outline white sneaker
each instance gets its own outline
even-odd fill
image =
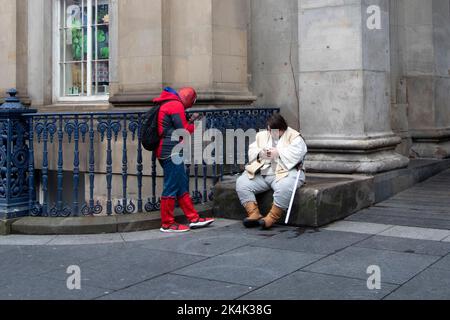
[[[215,220],[212,218],[199,218],[199,219],[190,223],[189,226],[192,229],[196,229],[206,227],[212,224]]]

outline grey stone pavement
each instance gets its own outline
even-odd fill
[[[157,230],[131,233],[79,236],[27,236],[13,235],[0,238],[0,299],[90,299],[235,300],[256,300],[379,299],[450,299],[450,171],[446,171],[374,207],[362,211],[345,220],[320,229],[307,229],[279,226],[268,232],[244,229],[240,222],[218,219],[214,227],[179,235],[162,234]],[[81,290],[67,289],[67,267],[79,266],[81,273]],[[380,289],[368,289],[368,266],[378,266],[380,271]]]

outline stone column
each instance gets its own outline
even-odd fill
[[[281,113],[286,119],[291,127],[298,130],[300,125],[299,118],[298,75],[299,70],[298,63],[298,0],[251,0],[250,54],[249,61],[252,70],[250,88],[257,97],[256,105],[275,106],[281,108]]]
[[[411,136],[409,131],[408,110],[406,83],[404,76],[405,67],[402,58],[404,48],[402,39],[404,18],[404,13],[402,4],[404,0],[390,0],[390,22],[391,70],[391,125],[394,132],[402,139],[402,143],[395,149],[401,154],[408,157],[410,153],[412,142]]]
[[[0,87],[1,97],[8,88],[18,88],[19,96],[24,104],[28,105],[30,102],[27,96],[27,81],[28,77],[27,73],[28,41],[28,19],[27,15],[28,9],[28,0],[0,0],[0,30],[2,31],[0,34],[0,70],[2,70],[2,75],[0,81]]]
[[[404,77],[409,107],[408,117],[409,129],[413,142],[411,150],[411,156],[419,158],[434,158],[441,159],[450,157],[450,31],[449,0],[422,1],[418,0],[398,1],[401,10],[404,14],[400,31],[400,35],[403,46],[401,59],[404,66]]]
[[[113,0],[112,10],[111,14],[116,23],[111,31],[113,39],[118,45],[117,52],[111,52],[112,65],[110,101],[114,106],[133,106],[148,105],[151,98],[160,93],[162,85],[162,6],[163,0]]]
[[[408,166],[409,160],[394,151],[401,139],[392,132],[390,121],[390,61],[388,0],[365,1],[361,0],[347,1],[330,0],[326,1],[299,0],[300,121],[302,130],[309,146],[308,167],[311,171],[345,173],[359,173],[372,174]],[[367,20],[371,15],[366,12],[369,5],[377,5],[381,10],[381,29],[370,30],[367,26]]]
[[[249,4],[249,0],[187,0],[183,1],[173,0],[168,0],[163,2],[163,18],[164,84],[176,87],[193,86],[198,90],[200,103],[217,105],[224,104],[251,103],[256,99],[248,90],[247,50],[247,29]]]
[[[30,53],[27,58],[28,70],[28,93],[33,102],[33,107],[41,108],[43,106],[52,104],[53,93],[52,82],[52,41],[46,41],[52,38],[52,33],[53,29],[52,22],[52,10],[53,5],[52,1],[42,0],[28,0],[28,49]]]

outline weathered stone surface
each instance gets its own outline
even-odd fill
[[[327,255],[332,254],[363,240],[371,236],[367,234],[362,234],[322,230],[318,231],[313,230],[305,232],[296,231],[288,231],[260,241],[251,244],[254,246],[269,248],[302,252]]]
[[[307,141],[309,149],[307,165],[311,172],[354,173],[372,174],[402,168],[408,165],[408,159],[394,151],[402,139],[393,134],[390,121],[390,86],[389,2],[384,0],[369,4],[365,1],[315,1],[301,0],[299,4],[299,90],[301,99],[300,114],[301,127]],[[367,10],[371,4],[376,4],[380,10],[381,20],[381,27],[374,31],[366,26]]]
[[[142,283],[132,287],[124,289],[101,298],[101,300],[191,300],[231,300],[241,296],[252,289],[247,286],[237,285],[221,282],[188,277],[170,274],[167,274],[162,276]]]
[[[374,203],[373,186],[373,178],[364,176],[349,176],[317,174],[312,174],[307,176],[307,184],[297,191],[289,224],[299,226],[306,226],[317,227],[322,226],[345,217],[371,205]],[[230,178],[218,184],[215,189],[215,197],[213,211],[216,216],[237,219],[243,219],[246,215],[245,210],[241,205],[235,190],[235,178]],[[271,190],[262,194],[257,197],[262,213],[267,213],[272,205],[273,198]]]
[[[12,219],[4,220],[0,219],[0,236],[5,235],[7,235],[11,233],[11,225],[16,221],[20,219]]]
[[[394,284],[403,284],[441,258],[435,256],[377,250],[364,248],[350,247],[334,255],[321,260],[303,269],[303,270],[334,275],[338,275],[367,280],[367,267],[375,264],[381,268],[383,282]]]
[[[175,271],[176,274],[212,280],[221,281],[250,286],[261,286],[280,278],[316,261],[323,257],[323,255],[296,252],[264,248],[245,246],[191,265]]]
[[[386,173],[378,174],[374,176],[311,174],[307,174],[307,184],[297,191],[290,222],[291,225],[316,227],[325,225],[346,217],[360,210],[385,200],[450,167],[450,161],[420,160],[414,160],[407,169],[401,169]],[[216,216],[234,219],[243,219],[246,215],[245,210],[240,203],[235,188],[236,177],[226,179],[215,187],[216,191],[213,210]],[[263,214],[267,213],[272,203],[272,191],[256,196]],[[413,204],[395,203],[393,205],[399,207]],[[427,204],[427,208],[432,210],[431,204]],[[368,222],[381,222],[376,220]]]
[[[158,211],[153,213],[145,214],[118,215],[95,217],[70,217],[66,218],[48,217],[27,217],[19,219],[11,224],[11,233],[20,234],[28,234],[51,235],[59,234],[63,235],[72,234],[93,234],[140,231],[159,228],[161,224],[160,215]],[[211,205],[203,205],[196,207],[200,215],[210,215],[211,211]],[[175,216],[177,220],[184,222],[185,218],[180,208],[175,209]]]
[[[409,175],[407,170],[400,170],[397,178],[394,172],[381,176],[375,176],[376,196],[377,205],[368,209],[363,210],[347,219],[351,221],[358,221],[387,224],[410,227],[427,228],[446,230],[450,230],[450,217],[448,193],[450,186],[448,180],[450,177],[450,170],[447,170],[398,194],[391,198],[394,193],[400,191],[401,188],[406,188],[411,184],[426,179],[427,175],[431,175],[444,168],[448,168],[449,164],[448,160],[444,161],[415,161],[412,163],[418,165],[411,168]],[[420,231],[413,229],[410,233],[410,237],[420,237]],[[431,239],[441,232],[434,230],[430,233]],[[394,234],[400,235],[398,229]],[[389,181],[384,179],[389,177]],[[439,238],[435,240],[443,240]]]
[[[4,300],[83,300],[87,300],[94,299],[108,293],[108,291],[103,289],[89,286],[83,286],[83,290],[67,290],[67,282],[64,280],[56,280],[40,277],[36,277],[34,278],[16,278],[15,281],[6,284],[0,288],[0,297]],[[47,286],[53,289],[50,290],[42,290],[42,288]]]
[[[10,233],[9,229],[6,224],[6,221],[4,220],[0,220],[0,235],[6,235]]]
[[[450,243],[423,240],[411,239],[405,239],[394,237],[376,236],[360,242],[354,246],[365,248],[370,248],[380,250],[384,250],[421,254],[437,256],[444,256],[450,253]]]
[[[203,257],[159,250],[152,250],[139,247],[127,247],[118,251],[113,255],[109,255],[83,262],[79,264],[82,271],[81,285],[109,289],[118,290],[126,288],[178,269],[191,265],[204,259]],[[59,268],[45,274],[46,277],[59,280],[67,279],[66,268]]]
[[[382,283],[382,290],[367,290],[367,281],[313,273],[309,272],[299,271],[290,275],[242,297],[241,300],[270,300],[274,299],[279,300],[356,300],[360,299],[369,300],[379,300],[394,290],[397,286]]]
[[[450,300],[450,270],[441,269],[434,266],[432,266],[388,296],[387,296],[386,300]]]

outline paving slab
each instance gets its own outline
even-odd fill
[[[394,215],[390,216],[383,214],[384,215],[376,214],[357,214],[349,218],[348,221],[359,222],[363,222],[379,224],[387,224],[399,226],[412,227],[432,229],[441,229],[450,230],[450,220],[445,219],[434,219],[429,216],[420,218],[408,217],[403,217]]]
[[[202,260],[204,257],[169,252],[165,251],[145,249],[140,247],[128,248],[107,256],[86,262],[79,265],[81,269],[82,283],[90,286],[103,288],[117,290],[148,280],[152,278],[172,271],[189,265]],[[64,279],[67,277],[65,268],[44,274],[47,277],[58,279]]]
[[[148,231],[141,231],[133,232],[121,233],[120,235],[124,242],[130,242],[130,243],[142,241],[145,242],[149,240],[160,239],[170,238],[172,237],[176,237],[179,235],[175,234],[163,233],[158,230],[150,230]]]
[[[450,269],[442,269],[432,266],[392,293],[385,298],[388,300],[450,300]]]
[[[320,231],[313,231],[299,232],[299,230],[293,230],[250,244],[253,246],[264,247],[268,248],[279,249],[318,254],[327,255],[331,254],[358,242],[368,238],[372,235],[322,230]]]
[[[389,229],[393,227],[392,225],[370,223],[362,222],[345,221],[341,221],[332,224],[323,228],[326,230],[333,231],[350,232],[354,233],[371,234],[378,234]]]
[[[190,276],[213,280],[222,281],[250,286],[261,286],[297,270],[323,257],[323,255],[304,253],[266,248],[251,247],[246,246],[192,265],[188,267],[178,270],[174,273],[182,275]]]
[[[104,289],[81,285],[81,290],[68,290],[66,280],[56,280],[43,277],[35,277],[33,278],[15,278],[14,281],[0,287],[0,300],[87,300],[95,298],[105,294],[106,291]]]
[[[383,204],[398,203],[408,202],[408,204],[422,206],[422,205],[427,206],[429,205],[434,206],[440,206],[444,207],[447,206],[450,202],[448,199],[443,198],[438,201],[436,201],[431,198],[427,197],[423,197],[418,193],[415,198],[413,196],[407,197],[394,197],[384,202],[381,203]]]
[[[98,244],[115,243],[119,243],[124,241],[120,233],[113,233],[109,234],[85,235],[59,235],[57,236],[47,243],[47,245],[77,245]]]
[[[396,285],[381,283],[381,290],[368,290],[366,280],[351,279],[343,277],[319,274],[308,272],[299,271],[294,273],[241,297],[240,300],[361,300],[380,300],[398,287]]]
[[[115,243],[113,244],[101,244],[86,246],[88,245],[73,245],[61,246],[57,245],[51,246],[38,246],[40,247],[22,246],[18,247],[18,250],[24,254],[28,255],[34,259],[46,261],[51,260],[55,262],[65,262],[82,263],[91,260],[110,255],[114,255],[126,249],[125,243]]]
[[[244,227],[242,221],[239,221],[235,224],[229,225],[219,229],[217,231],[213,230],[212,232],[217,232],[224,233],[235,234],[243,236],[249,236],[253,237],[255,236],[261,239],[268,238],[292,230],[296,230],[296,228],[294,227],[283,225],[277,225],[273,226],[270,230],[262,230],[259,228],[251,228],[249,229]],[[210,232],[210,229],[205,231]]]
[[[402,226],[396,226],[389,229],[379,234],[379,235],[386,236],[415,239],[423,240],[427,240],[440,241],[450,236],[450,230],[445,230],[422,228]]]
[[[369,248],[381,250],[397,251],[399,252],[420,254],[436,256],[444,256],[450,253],[450,243],[446,243],[434,241],[422,240],[408,239],[392,237],[380,236],[374,236],[356,244],[355,246],[365,248]]]
[[[142,245],[143,248],[156,249],[174,252],[206,256],[214,256],[248,244],[259,240],[260,238],[256,236],[235,234],[230,232],[222,232],[210,231],[210,232],[191,234],[184,234],[177,237],[153,240],[149,240],[147,243]]]
[[[16,246],[11,246],[7,245],[9,246],[0,246],[0,255],[2,255],[2,254],[7,252],[8,251],[15,250],[16,248]]]
[[[85,262],[97,259],[107,255],[111,255],[122,250],[120,245],[100,245],[98,246],[58,246],[54,247],[46,246],[28,246],[8,247],[12,249],[7,251],[2,254],[2,258],[0,262],[0,267],[2,271],[0,275],[0,285],[9,279],[24,277],[31,277],[55,272],[60,269],[64,275],[60,280],[66,279],[67,275],[65,273],[68,266],[75,265],[80,265]]]
[[[350,247],[333,255],[323,259],[301,270],[333,275],[345,276],[358,279],[368,279],[367,268],[374,265],[380,267],[381,271],[381,281],[390,284],[402,284],[404,283],[435,262],[440,258],[436,256],[412,254],[356,247]]]
[[[36,246],[45,245],[54,239],[57,236],[35,235],[8,235],[6,236],[1,236],[0,239],[0,246],[7,245],[31,245]]]
[[[0,287],[10,282],[14,278],[25,277],[29,277],[37,274],[37,271],[29,267],[29,263],[33,262],[31,259],[27,259],[24,255],[19,249],[15,247],[9,246],[9,250],[6,250],[1,253],[0,266]],[[35,272],[32,274],[28,273],[31,271]]]
[[[424,195],[418,192],[414,192],[414,193],[403,194],[395,196],[392,200],[407,201],[412,201],[416,202],[419,197],[422,198],[425,203],[429,203],[431,204],[435,203],[444,204],[448,204],[450,201],[448,200],[449,198],[449,194],[443,194],[445,193],[437,194],[437,193],[424,196]]]
[[[444,213],[448,212],[448,207],[444,206],[436,205],[420,205],[409,203],[405,201],[406,202],[401,202],[381,203],[375,206],[376,208],[380,207],[399,208],[404,208],[414,210],[419,210],[423,212],[425,212],[428,210],[438,212],[444,212]]]
[[[448,255],[446,256],[440,260],[435,264],[434,263],[433,267],[443,269],[450,270],[450,255]]]
[[[446,219],[450,220],[450,212],[437,212],[429,210],[425,212],[418,210],[413,210],[402,208],[378,207],[372,207],[361,211],[354,215],[370,214],[374,214],[390,216],[412,217],[425,219],[427,218]]]
[[[205,230],[209,231],[212,230],[220,229],[224,227],[239,225],[241,225],[241,221],[233,220],[229,219],[221,218],[214,217],[215,220],[214,223],[207,228],[205,229],[192,229],[191,232],[193,233],[197,233],[201,232]]]
[[[251,287],[215,281],[195,278],[171,274],[167,274],[139,284],[104,296],[99,299],[104,300],[231,300],[241,296],[254,288]]]

